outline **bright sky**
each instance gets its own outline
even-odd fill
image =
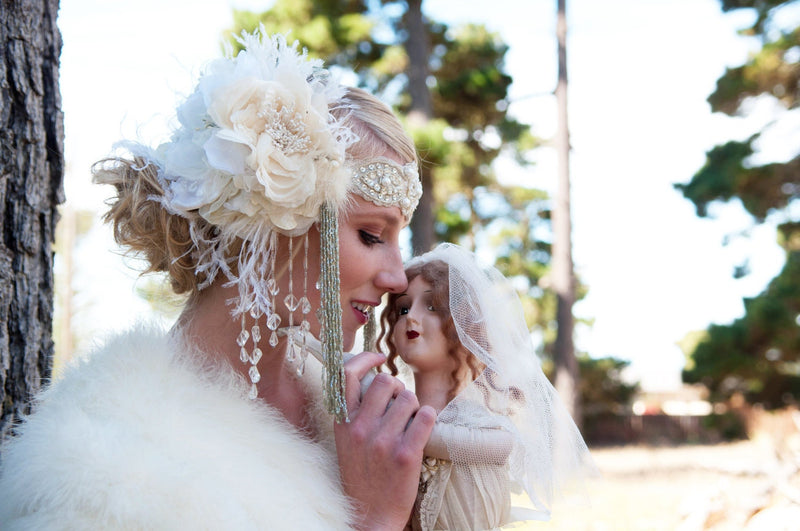
[[[650,389],[677,386],[684,360],[676,344],[688,331],[706,328],[709,323],[726,323],[743,314],[742,297],[756,295],[781,268],[783,255],[769,226],[723,248],[723,238],[749,227],[740,207],[719,208],[717,221],[697,219],[692,205],[673,190],[673,183],[688,181],[703,163],[707,149],[732,137],[743,139],[755,130],[755,122],[712,115],[705,100],[726,67],[743,63],[749,45],[734,32],[749,20],[742,14],[721,15],[718,0],[569,0],[569,109],[573,151],[571,160],[574,258],[576,271],[590,288],[588,297],[576,307],[577,316],[594,319],[594,327],[578,331],[577,346],[595,357],[608,355],[631,360],[631,374]],[[100,210],[108,190],[89,184],[89,165],[109,153],[114,140],[139,137],[154,145],[161,140],[178,98],[190,91],[203,62],[219,56],[219,33],[231,24],[231,6],[260,10],[269,2],[202,0],[62,0],[59,22],[64,41],[61,69],[61,86],[65,116],[68,203],[77,208]],[[483,22],[510,44],[506,67],[514,79],[511,112],[545,138],[555,130],[555,101],[551,94],[555,81],[555,0],[460,0],[456,11],[451,0],[424,0],[423,9],[434,18],[450,23]],[[135,277],[110,250],[109,228],[97,226],[77,249],[75,289],[80,291],[74,323],[85,336],[129,326],[131,318],[149,313],[145,303],[132,296]],[[554,191],[556,170],[553,152],[541,149],[534,169],[523,172],[501,164],[504,178],[529,181],[533,186]],[[749,256],[753,274],[739,281],[731,278],[733,267]],[[797,146],[799,127],[783,137],[783,145]]]

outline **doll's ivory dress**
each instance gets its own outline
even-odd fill
[[[425,531],[434,530],[495,529],[511,521],[511,485],[506,460],[512,440],[500,425],[488,425],[483,428],[463,427],[443,422],[440,418],[437,422],[435,432],[426,448],[426,453],[442,457],[425,456],[419,489],[412,520],[412,529]],[[457,462],[443,457],[464,458],[470,453],[474,454],[477,462]]]

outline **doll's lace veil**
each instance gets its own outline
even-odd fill
[[[486,366],[485,370],[449,403],[439,416],[439,422],[475,428],[500,428],[511,434],[513,442],[509,459],[508,489],[512,492],[512,506],[521,500],[523,509],[511,507],[514,519],[548,519],[551,505],[556,497],[580,491],[581,480],[596,473],[591,457],[579,431],[542,370],[526,325],[518,295],[507,279],[496,268],[480,266],[473,254],[453,244],[441,244],[432,251],[410,261],[408,266],[436,260],[444,262],[449,266],[449,309],[461,343]],[[490,463],[494,449],[478,449],[447,443],[454,467],[464,463],[479,463],[483,457]],[[497,481],[488,477],[477,481],[487,484]]]

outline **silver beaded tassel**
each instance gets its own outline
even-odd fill
[[[375,309],[371,308],[368,313],[368,320],[364,328],[363,335],[363,351],[376,352],[376,344],[377,326],[375,313]]]
[[[338,422],[347,421],[347,409],[345,399],[345,381],[343,365],[343,339],[342,335],[339,272],[338,217],[337,210],[327,203],[320,208],[321,258],[321,271],[320,276],[322,311],[322,336],[323,356],[325,368],[324,372],[325,406]]]

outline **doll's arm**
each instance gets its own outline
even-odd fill
[[[475,463],[488,463],[500,465],[505,464],[512,449],[513,441],[511,434],[500,428],[488,428],[466,427],[443,423],[437,421],[429,440],[424,449],[424,455],[436,458],[454,461],[451,451],[457,453],[455,460],[469,463],[473,461],[470,457],[474,456]]]

